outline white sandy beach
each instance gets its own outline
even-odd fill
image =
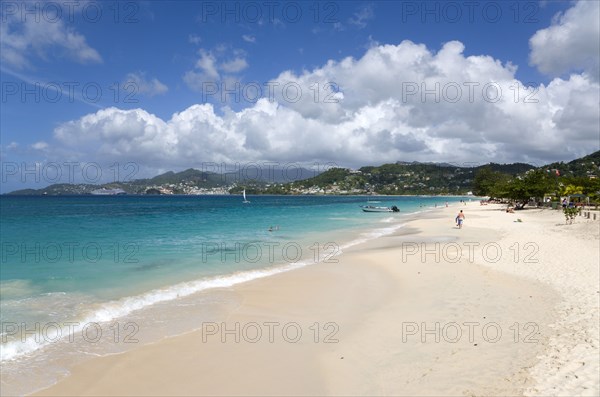
[[[91,359],[73,368],[70,376],[36,395],[479,395],[598,395],[600,390],[599,369],[599,304],[600,222],[578,217],[574,225],[566,225],[561,211],[531,209],[507,215],[498,205],[479,206],[478,202],[425,212],[392,235],[352,247],[337,257],[338,263],[322,263],[239,285],[226,290],[241,303],[222,312],[223,322],[207,323],[203,328],[120,354]],[[454,217],[459,208],[467,214],[463,230],[455,228]]]

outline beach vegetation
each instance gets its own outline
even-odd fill
[[[564,207],[563,210],[564,215],[565,215],[567,225],[568,224],[572,224],[576,216],[580,214],[581,212],[581,207]]]
[[[488,196],[494,198],[499,198],[507,196],[507,187],[510,180],[510,175],[501,172],[493,170],[491,166],[484,166],[476,174],[473,181],[473,193],[478,196]]]
[[[522,209],[526,204],[532,200],[536,202],[541,202],[548,192],[554,192],[556,186],[555,181],[544,170],[538,169],[526,171],[526,173],[509,179],[496,177],[497,178],[488,189],[494,194],[493,197],[508,199],[516,203],[515,208]]]

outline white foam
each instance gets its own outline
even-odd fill
[[[361,237],[350,241],[340,246],[341,250],[342,249],[351,247],[380,237],[392,234],[396,231],[401,228],[406,224],[403,223],[397,223],[392,226],[381,228],[375,229],[361,234]]]
[[[20,341],[16,341],[4,343],[0,346],[0,362],[9,361],[28,354],[33,352],[48,344],[43,341],[36,340],[36,337],[29,337],[24,340]],[[2,338],[4,339],[7,333],[3,333]]]
[[[69,332],[61,334],[63,338],[81,332],[87,324],[108,322],[117,318],[125,316],[133,312],[161,302],[170,301],[205,290],[216,288],[226,288],[234,285],[288,271],[308,265],[302,261],[271,268],[239,272],[223,276],[202,279],[180,283],[164,288],[153,290],[143,294],[104,303],[81,321],[76,326],[68,327]],[[31,335],[18,341],[10,341],[0,345],[0,362],[13,360],[34,352],[53,342],[53,335],[47,335],[43,338],[38,335]]]
[[[62,338],[69,337],[74,334],[80,333],[87,324],[94,323],[105,323],[158,303],[175,300],[205,290],[217,288],[226,288],[252,280],[263,278],[302,267],[312,263],[318,263],[329,257],[340,255],[344,249],[393,233],[405,224],[398,223],[393,225],[362,233],[360,237],[341,245],[336,252],[322,252],[316,261],[290,263],[270,268],[238,272],[232,274],[179,283],[168,287],[152,290],[143,294],[124,298],[104,303],[97,309],[88,315],[75,326],[66,328],[70,331],[62,334]],[[7,342],[0,345],[0,362],[14,360],[30,354],[54,342],[48,340],[53,338],[39,338],[39,335],[31,335],[23,340]],[[395,218],[389,218],[383,223],[390,223]]]

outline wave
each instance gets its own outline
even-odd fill
[[[308,265],[304,261],[272,268],[238,272],[223,276],[214,277],[179,283],[165,288],[157,289],[136,296],[128,297],[104,303],[76,325],[68,328],[69,332],[61,335],[61,339],[72,335],[81,332],[86,325],[92,323],[104,323],[158,303],[174,300],[202,291],[215,288],[226,288],[249,281],[270,276]],[[42,339],[37,335],[32,335],[22,340],[3,343],[0,347],[0,362],[13,360],[32,353],[55,341],[56,334],[51,334]],[[57,332],[53,327],[49,332]]]
[[[97,308],[92,310],[76,325],[68,328],[69,332],[61,334],[60,339],[70,337],[74,334],[79,333],[90,323],[106,323],[134,312],[159,303],[176,300],[206,290],[218,288],[227,288],[235,285],[285,272],[323,261],[323,260],[332,256],[330,252],[323,252],[316,261],[302,261],[284,264],[273,267],[253,270],[241,271],[226,275],[205,278],[179,283],[163,288],[155,289],[142,294],[123,298],[99,304]],[[9,341],[0,345],[0,362],[15,360],[33,353],[56,341],[53,334],[41,341],[34,335],[18,341]],[[361,233],[359,237],[340,245],[340,249],[332,255],[339,255],[346,249],[379,237],[391,234],[402,227],[405,223],[398,223]],[[386,223],[392,223],[394,218],[382,221]]]

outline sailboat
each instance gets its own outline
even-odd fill
[[[243,193],[243,200],[244,198],[243,203],[246,204],[251,202],[249,201],[248,201],[246,197],[246,192],[244,188]]]

